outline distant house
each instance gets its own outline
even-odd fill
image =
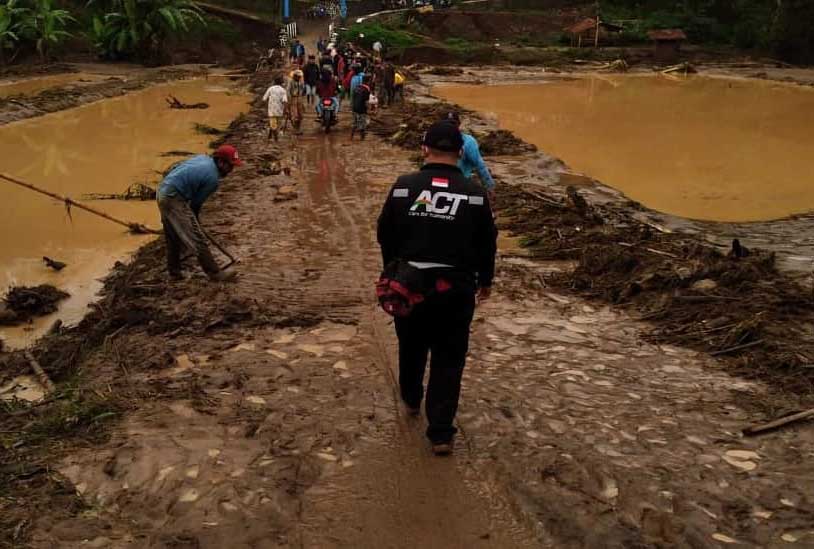
[[[604,41],[613,33],[620,33],[623,29],[621,26],[602,21],[597,17],[593,18],[585,18],[564,30],[570,36],[572,47],[582,47],[584,44],[592,46],[597,46]]]
[[[652,30],[648,32],[648,36],[654,43],[654,53],[657,60],[666,62],[675,61],[678,57],[680,52],[681,44],[687,40],[687,36],[682,29],[662,29],[660,30]]]

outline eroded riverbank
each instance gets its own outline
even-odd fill
[[[248,96],[235,87],[219,82],[198,79],[157,85],[117,98],[105,100],[41,117],[0,126],[0,146],[4,154],[3,171],[55,193],[81,200],[117,218],[154,227],[159,225],[157,209],[152,201],[89,200],[90,195],[120,194],[136,182],[154,187],[168,166],[190,154],[205,152],[212,137],[195,131],[196,124],[223,128],[247,107]],[[124,259],[149,238],[127,234],[126,229],[76,208],[69,210],[62,204],[3,181],[0,185],[0,232],[15,238],[4,238],[0,246],[1,286],[52,284],[72,294],[56,313],[38,319],[31,325],[0,329],[0,335],[10,345],[16,347],[32,343],[57,318],[68,324],[78,323],[101,286],[100,282],[115,262]],[[205,102],[211,106],[206,109],[182,110],[168,108],[165,99],[170,94],[190,103]],[[43,264],[44,255],[65,263],[67,268],[54,273]]]

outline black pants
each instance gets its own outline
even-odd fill
[[[195,214],[189,204],[183,199],[179,197],[165,197],[158,199],[158,203],[166,242],[168,265],[168,270],[171,275],[180,275],[182,269],[181,260],[181,253],[185,247],[192,251],[197,257],[202,268],[209,276],[218,272],[219,268],[209,249],[206,238]]]
[[[427,390],[426,413],[429,424],[427,436],[434,443],[448,443],[457,431],[453,424],[457,410],[463,372],[468,350],[470,328],[475,308],[475,293],[469,289],[463,290],[453,289],[440,294],[434,294],[415,308],[409,317],[396,319],[395,323],[399,344],[399,380],[402,399],[409,406],[416,408],[420,406],[424,393],[423,380],[429,352],[431,353],[430,374]]]

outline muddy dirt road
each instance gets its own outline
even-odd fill
[[[423,438],[423,420],[410,420],[400,411],[394,379],[395,340],[387,317],[377,310],[372,292],[380,261],[374,235],[375,218],[394,175],[414,168],[405,152],[375,141],[348,143],[347,115],[335,135],[322,136],[310,119],[297,146],[284,139],[279,148],[266,144],[264,109],[257,105],[227,138],[238,146],[248,165],[232,174],[203,214],[204,224],[239,255],[241,279],[234,285],[208,284],[199,272],[182,283],[166,283],[161,242],[150,245],[108,282],[109,294],[96,316],[80,327],[76,337],[101,343],[83,355],[84,392],[119,403],[110,438],[83,437],[50,450],[50,471],[11,476],[27,493],[7,492],[0,501],[7,531],[35,547],[367,548],[662,547],[773,547],[814,545],[811,457],[814,447],[811,429],[802,426],[752,440],[737,435],[743,424],[771,416],[767,386],[730,377],[707,356],[681,348],[649,344],[641,336],[647,327],[614,310],[558,294],[536,282],[563,265],[517,257],[504,249],[495,298],[477,312],[459,419],[462,434],[453,459],[433,459]],[[8,456],[17,464],[43,463],[32,438],[23,440]],[[292,174],[265,175],[275,158]],[[42,350],[41,359],[53,369],[50,353]],[[63,355],[71,339],[59,342]]]

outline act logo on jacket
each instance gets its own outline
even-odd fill
[[[467,195],[444,192],[434,192],[424,189],[410,208],[411,215],[423,215],[442,216],[452,220],[457,212],[461,203],[470,200]]]

